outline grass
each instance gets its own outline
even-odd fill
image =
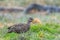
[[[35,25],[31,25],[31,27],[29,31],[25,33],[20,34],[14,33],[7,33],[7,32],[6,28],[1,29],[0,33],[1,31],[0,36],[1,40],[18,40],[22,39],[31,40],[41,40],[39,39],[48,40],[55,40],[55,39],[59,40],[60,38],[55,38],[58,37],[59,37],[60,31],[59,32],[60,29],[58,31],[58,27],[59,29],[60,27],[59,23],[58,25],[57,23],[58,26],[57,26],[53,24],[51,25],[54,25],[54,28],[50,27],[52,26],[48,26],[52,24],[50,24],[46,25],[46,24],[39,26],[41,25],[36,24]],[[57,28],[56,29],[56,27],[57,27]]]
[[[7,33],[7,26],[6,26],[1,29],[0,30],[0,40],[60,40],[60,24],[57,22],[58,21],[53,19],[55,18],[51,19],[51,14],[50,16],[46,15],[48,16],[37,16],[38,18],[42,20],[42,25],[38,24],[31,24],[30,30],[25,33],[20,34],[14,33]],[[17,19],[13,22],[16,23],[23,22],[25,23],[28,17],[29,16],[24,17],[26,16],[22,17],[20,18],[22,19]],[[9,19],[8,19],[4,17],[1,17],[1,20],[0,20],[2,23],[9,22]],[[59,20],[60,18],[59,19],[60,16],[58,14],[54,16],[56,16]],[[36,17],[36,16],[37,15],[33,16]],[[5,19],[3,20],[2,18],[3,18]],[[11,21],[12,23],[13,21],[14,20]],[[57,15],[58,15],[58,16],[57,17]],[[23,20],[23,21],[22,22],[22,20]],[[49,21],[46,21],[47,20]]]

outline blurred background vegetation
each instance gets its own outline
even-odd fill
[[[45,4],[50,5],[54,5],[59,6],[60,4],[60,0],[0,0],[0,6],[6,6],[10,7],[17,6],[25,6],[25,7],[30,4],[33,3],[41,4],[42,5],[47,5]]]

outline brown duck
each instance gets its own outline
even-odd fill
[[[30,29],[30,25],[33,20],[34,19],[30,17],[28,20],[27,24],[21,24],[23,23],[18,24],[8,27],[8,33],[14,32],[17,33],[21,33],[26,32]]]

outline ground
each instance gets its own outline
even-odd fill
[[[32,14],[28,15],[25,15],[19,13],[18,12],[16,16],[16,14],[12,15],[12,13],[10,14],[9,12],[8,16],[9,15],[8,17],[7,14],[5,16],[0,16],[0,23],[1,23],[0,27],[3,25],[5,26],[2,28],[0,28],[0,36],[0,40],[60,40],[60,14],[58,13],[54,13],[47,15],[42,15],[34,14],[30,15]],[[20,34],[12,33],[7,33],[7,27],[10,26],[9,24],[13,25],[11,24],[20,23],[26,23],[28,19],[26,19],[32,16],[34,18],[39,18],[41,20],[42,24],[43,25],[37,24],[31,24],[30,30],[25,33]],[[20,14],[21,16],[18,15]],[[16,17],[16,18],[15,19],[15,17]]]

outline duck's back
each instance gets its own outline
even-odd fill
[[[9,30],[11,30],[11,32],[13,32],[20,33],[28,31],[30,27],[26,24],[20,24],[22,23],[11,26]]]

